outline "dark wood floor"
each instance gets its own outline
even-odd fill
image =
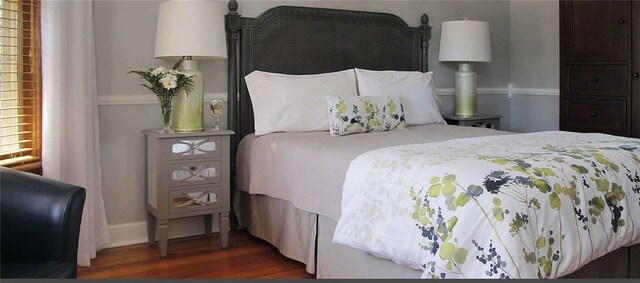
[[[266,242],[252,236],[247,231],[231,231],[228,248],[221,249],[219,236],[215,233],[212,237],[198,236],[169,240],[168,256],[160,259],[158,244],[153,245],[143,244],[100,250],[89,268],[78,268],[78,278],[315,278],[305,271],[305,265],[285,257],[279,253],[277,249]]]

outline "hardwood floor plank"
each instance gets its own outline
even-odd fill
[[[252,236],[246,231],[232,231],[230,235],[228,248],[223,249],[220,245],[219,233],[211,237],[199,236],[169,240],[169,255],[163,259],[159,255],[159,247],[157,243],[153,245],[143,244],[108,249],[98,252],[97,258],[92,261],[92,266],[88,268],[78,267],[78,277],[95,279],[102,278],[279,278],[314,278],[313,274],[308,274],[305,270],[305,265],[281,255],[277,249],[266,242]]]
[[[304,269],[294,268],[293,269],[276,273],[268,274],[263,275],[256,278],[265,279],[278,279],[299,278],[310,278],[308,273],[304,270]]]

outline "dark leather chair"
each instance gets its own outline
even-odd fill
[[[77,278],[77,255],[79,234],[82,214],[85,198],[85,188],[48,179],[37,175],[4,168],[0,168],[0,219],[1,246],[0,278]]]

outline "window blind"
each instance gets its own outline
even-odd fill
[[[0,79],[0,165],[9,167],[24,166],[31,164],[39,164],[41,153],[41,115],[42,111],[41,102],[42,85],[41,80],[40,19],[40,0],[0,0],[0,58],[1,62]]]

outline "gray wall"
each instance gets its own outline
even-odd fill
[[[510,66],[511,82],[515,88],[545,88],[558,89],[559,83],[559,5],[557,0],[551,1],[523,1],[511,1],[510,9],[511,19],[510,23],[511,37],[511,57]]]
[[[510,65],[510,80],[513,86],[511,105],[511,131],[526,132],[558,129],[559,87],[559,5],[557,0],[548,1],[510,1],[510,48],[511,52]]]
[[[97,79],[98,95],[111,95],[144,94],[149,91],[139,86],[141,81],[134,75],[126,73],[132,70],[145,69],[162,65],[169,66],[176,62],[154,58],[155,34],[158,4],[163,1],[157,0],[127,1],[115,0],[100,0],[94,2],[94,29],[95,35]],[[218,60],[216,61],[203,61],[199,63],[199,68],[206,76],[205,93],[226,92],[226,60]]]
[[[138,85],[142,82],[134,75],[126,75],[129,70],[144,69],[161,65],[169,66],[175,62],[153,58],[158,1],[94,1],[94,26],[96,45],[96,61],[99,99],[100,130],[104,194],[107,218],[112,228],[112,239],[117,245],[144,241],[144,223],[145,219],[144,198],[144,139],[140,131],[146,128],[156,128],[160,126],[159,105],[153,103],[153,96],[145,89]],[[553,47],[544,42],[538,45],[547,51],[538,54],[538,48],[529,45],[527,41],[553,37],[553,23],[540,23],[541,33],[533,38],[521,37],[522,30],[528,27],[513,28],[513,25],[528,25],[537,21],[533,16],[522,21],[514,19],[514,12],[519,18],[531,7],[542,7],[534,12],[546,16],[554,4],[532,3],[528,4],[505,1],[240,1],[239,13],[244,16],[255,17],[268,8],[280,5],[292,5],[386,12],[398,15],[412,26],[418,26],[420,17],[424,12],[430,16],[433,33],[430,48],[430,68],[435,71],[435,81],[442,94],[441,112],[448,113],[453,112],[453,78],[457,65],[453,63],[441,63],[437,60],[441,22],[465,18],[488,21],[491,25],[491,36],[493,61],[489,63],[479,63],[475,65],[480,93],[479,108],[483,112],[504,115],[503,129],[515,126],[519,130],[535,130],[547,128],[551,122],[541,121],[541,126],[524,126],[522,121],[537,115],[528,113],[531,101],[515,95],[513,101],[507,98],[507,86],[511,81],[523,88],[557,88],[557,72],[553,75],[555,59],[544,57],[544,62],[540,62],[541,57],[553,53]],[[199,62],[205,78],[205,92],[210,97],[226,97],[226,60]],[[514,60],[519,67],[535,64],[536,70],[545,73],[544,77],[535,77],[529,72],[513,72]],[[537,111],[550,111],[545,98],[541,103],[534,99],[540,105]],[[201,223],[186,220],[176,224],[182,228]],[[199,233],[199,225],[188,232],[173,230],[171,234]],[[524,60],[514,58],[515,54],[527,54]],[[210,115],[206,115],[205,125],[212,125]],[[557,117],[557,113],[550,113],[549,117]]]
[[[433,28],[432,40],[430,42],[430,68],[436,72],[436,85],[441,88],[453,88],[453,75],[458,65],[452,62],[440,63],[437,59],[440,36],[440,25],[441,21],[461,19],[466,16],[470,19],[490,21],[491,27],[493,62],[476,64],[479,87],[505,87],[509,80],[510,45],[509,12],[509,1],[504,1],[239,1],[239,13],[244,16],[254,17],[269,8],[281,5],[297,5],[393,13],[399,16],[413,26],[418,26],[420,17],[424,13],[429,14]],[[120,95],[145,93],[145,89],[141,88],[137,77],[125,74],[130,70],[162,65],[169,65],[174,62],[154,58],[155,26],[159,1],[97,1],[94,5],[94,21],[98,83],[98,95]],[[206,77],[205,93],[226,92],[226,60],[200,61],[200,68]]]

